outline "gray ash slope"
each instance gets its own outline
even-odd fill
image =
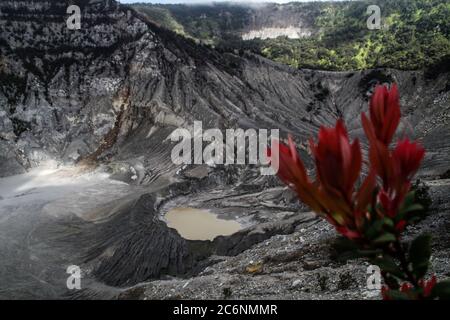
[[[449,121],[448,88],[448,70],[442,70],[428,79],[422,71],[406,72],[391,70],[337,73],[290,69],[255,56],[240,56],[219,53],[148,24],[130,9],[122,7],[111,1],[79,1],[83,9],[83,28],[77,31],[68,30],[65,25],[67,1],[2,1],[0,8],[2,17],[1,22],[0,99],[2,108],[0,116],[0,129],[3,163],[1,175],[8,175],[22,171],[48,158],[73,161],[88,157],[130,157],[129,152],[136,156],[146,151],[130,151],[124,147],[145,130],[155,132],[176,126],[190,126],[195,119],[203,121],[205,127],[243,127],[280,128],[284,132],[292,132],[302,141],[323,124],[331,124],[339,117],[343,117],[355,135],[361,135],[359,113],[367,108],[367,93],[371,84],[379,80],[397,81],[400,85],[405,120],[402,127],[409,131],[412,127],[418,137],[431,140],[427,147],[437,160],[429,172],[439,174],[440,157],[448,154],[446,127]]]
[[[125,287],[161,277],[194,277],[216,289],[215,276],[234,278],[227,263],[232,265],[236,255],[247,255],[257,260],[264,257],[259,249],[265,242],[274,243],[281,233],[293,239],[304,229],[310,232],[311,216],[303,211],[290,194],[273,179],[262,179],[255,169],[246,167],[202,168],[203,174],[189,168],[181,172],[170,160],[171,144],[165,139],[177,127],[190,127],[194,120],[202,120],[204,128],[281,128],[283,135],[291,131],[301,144],[322,125],[332,125],[338,117],[344,118],[353,136],[361,136],[360,113],[367,108],[367,98],[374,82],[397,81],[401,89],[404,118],[400,131],[420,137],[427,149],[427,157],[421,175],[434,180],[450,169],[450,111],[449,70],[414,71],[374,70],[339,73],[292,69],[249,54],[241,56],[218,52],[156,27],[130,9],[111,1],[74,1],[82,7],[82,29],[75,31],[66,29],[66,11],[69,1],[1,1],[0,6],[0,176],[19,174],[48,160],[70,163],[94,164],[135,186],[139,191],[117,204],[97,208],[108,216],[100,224],[70,217],[56,221],[50,218],[34,229],[34,237],[49,246],[72,252],[88,271],[90,288],[80,293],[80,297],[128,297],[134,294],[110,286]],[[211,208],[226,216],[238,215],[252,221],[252,226],[231,237],[219,237],[213,243],[186,241],[158,220],[158,215],[177,205]],[[183,280],[165,280],[148,285],[147,289],[138,285],[139,297],[168,297]],[[271,255],[280,250],[277,246],[266,245]],[[274,290],[268,297],[285,297],[288,292],[277,294]],[[293,265],[293,278],[303,271]],[[196,275],[208,265],[212,265],[200,278]],[[274,271],[258,275],[268,279]],[[233,297],[253,296],[244,292]],[[440,201],[446,213],[445,201]],[[203,297],[193,291],[192,296]]]

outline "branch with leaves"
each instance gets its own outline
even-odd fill
[[[381,268],[385,284],[382,291],[383,299],[429,299],[450,297],[450,281],[437,282],[435,275],[426,280],[431,253],[431,236],[421,235],[409,244],[402,242],[402,235],[406,227],[419,219],[423,208],[418,202],[412,188],[412,181],[425,155],[425,149],[417,142],[413,142],[406,138],[399,140],[395,147],[391,148],[392,141],[399,124],[401,116],[398,89],[395,84],[390,88],[383,86],[377,86],[371,99],[369,107],[369,116],[362,112],[362,124],[369,143],[368,158],[366,162],[368,175],[362,179],[363,160],[361,148],[357,138],[351,143],[343,119],[338,120],[334,128],[321,127],[317,142],[310,138],[310,148],[315,162],[316,176],[315,181],[308,176],[305,166],[298,153],[293,138],[289,136],[288,145],[276,143],[271,146],[279,149],[278,157],[272,156],[269,148],[268,155],[273,166],[279,168],[278,173],[281,180],[296,192],[300,200],[310,207],[313,211],[333,225],[343,237],[342,243],[352,254],[368,257],[370,261]]]

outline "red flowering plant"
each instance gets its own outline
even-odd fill
[[[417,212],[421,212],[422,208],[415,199],[414,191],[411,190],[412,180],[419,168],[425,154],[424,148],[417,142],[413,142],[406,138],[400,139],[392,149],[391,144],[400,122],[401,116],[398,89],[395,84],[389,88],[385,86],[377,86],[371,99],[369,107],[369,116],[362,112],[362,124],[369,143],[368,157],[366,175],[362,179],[363,163],[363,156],[358,138],[351,142],[342,119],[338,120],[334,128],[321,127],[316,141],[310,138],[310,147],[315,165],[316,176],[314,180],[308,174],[305,166],[296,149],[293,139],[289,136],[288,145],[273,142],[272,147],[279,148],[278,156],[271,157],[271,149],[268,150],[268,156],[274,168],[278,168],[278,175],[282,181],[295,191],[301,201],[334,226],[342,236],[347,249],[351,248],[353,253],[368,257],[372,263],[380,267],[385,284],[382,290],[383,299],[421,299],[442,298],[448,296],[450,289],[450,282],[437,283],[436,278],[426,279],[431,253],[431,238],[427,235],[421,235],[409,244],[402,242],[402,234],[406,227],[417,219]]]

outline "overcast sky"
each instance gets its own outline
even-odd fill
[[[307,2],[308,0],[297,1],[293,0],[231,0],[223,1],[225,0],[220,1],[208,0],[119,0],[119,2],[124,3],[134,3],[138,2],[157,3],[201,3],[222,2],[252,2],[256,3],[265,2],[277,3],[298,2]],[[314,0],[317,1],[322,1],[320,0]],[[330,1],[328,0],[323,0],[326,1]],[[336,0],[331,0],[334,1],[338,1]]]

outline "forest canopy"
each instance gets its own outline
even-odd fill
[[[256,17],[263,15],[258,7],[246,7],[242,5],[225,4],[205,5],[135,5],[136,9],[147,16],[150,20],[163,27],[205,44],[213,46],[221,50],[240,52],[251,51],[276,61],[298,68],[308,68],[330,70],[352,70],[382,67],[389,67],[406,70],[420,69],[434,65],[450,54],[450,2],[446,0],[362,0],[364,1],[336,2],[292,3],[281,5],[273,4],[265,6],[263,14],[270,20],[271,15],[281,10],[289,11],[289,22],[296,14],[312,30],[311,35],[296,39],[281,37],[270,39],[242,40],[242,32],[251,25]],[[374,30],[367,29],[367,6],[376,4],[381,8],[381,28]]]

